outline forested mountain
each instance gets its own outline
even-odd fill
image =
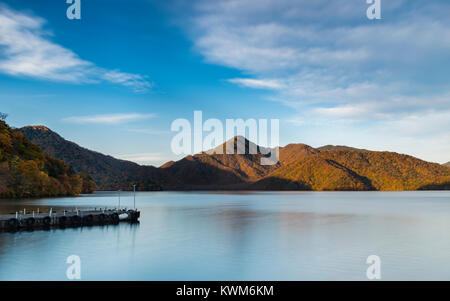
[[[269,190],[315,190],[319,191],[334,190],[409,190],[432,189],[450,189],[450,169],[435,163],[431,163],[406,155],[390,152],[378,152],[342,146],[331,146],[316,148],[303,144],[291,144],[279,148],[279,162],[274,165],[265,166],[260,164],[262,153],[239,155],[235,151],[233,155],[227,154],[220,155],[204,153],[186,157],[179,161],[172,163],[165,169],[182,183],[182,189],[246,189]],[[251,142],[245,140],[247,153]],[[229,141],[218,148],[225,148]]]
[[[29,140],[41,147],[44,153],[64,161],[71,166],[77,172],[83,172],[89,174],[94,180],[101,190],[117,190],[119,189],[128,190],[132,184],[138,184],[140,190],[161,190],[160,184],[165,184],[166,180],[162,173],[156,167],[150,166],[141,166],[133,162],[118,159],[93,151],[89,150],[63,138],[58,134],[43,126],[28,126],[20,129],[21,132],[26,135]]]
[[[431,163],[406,155],[390,152],[379,152],[363,150],[350,150],[339,149],[321,151],[284,165],[260,181],[265,185],[259,185],[259,189],[269,189],[272,181],[285,181],[292,185],[292,181],[303,188],[313,190],[410,190],[433,189],[450,189],[450,169],[435,163]],[[283,156],[282,150],[279,156]]]
[[[36,197],[70,195],[82,193],[89,193],[97,189],[96,185],[88,175],[83,173],[76,174],[72,168],[61,160],[52,157],[44,154],[38,146],[32,143],[19,131],[10,128],[4,121],[0,120],[0,197],[5,198]]]
[[[232,154],[225,154],[226,149],[234,145],[230,142],[236,141],[236,137],[211,151],[189,156],[175,162],[171,161],[158,168],[150,166],[142,166],[88,150],[64,139],[44,126],[23,127],[21,131],[34,143],[40,145],[45,153],[63,160],[79,172],[84,172],[92,176],[101,189],[129,189],[133,183],[138,183],[140,190],[162,189],[167,190],[211,190],[215,189],[232,190],[240,189],[265,190],[407,190],[434,189],[450,189],[450,168],[437,164],[428,162],[406,155],[390,152],[378,152],[344,146],[327,146],[316,148],[303,144],[291,144],[279,148],[279,162],[274,165],[261,165],[260,160],[264,155],[259,152],[255,154],[248,154],[249,147],[262,148],[245,139],[246,154],[238,154],[235,143]],[[224,154],[216,154],[221,147]]]
[[[177,183],[173,183],[171,189],[245,189],[248,184],[257,180],[275,170],[279,167],[279,164],[273,165],[261,165],[260,161],[263,156],[259,151],[259,147],[245,139],[243,150],[238,152],[246,154],[238,154],[237,145],[237,137],[234,138],[211,151],[192,156],[188,156],[178,161],[163,165],[161,169],[170,174],[172,178],[177,179]],[[249,150],[252,146],[257,150],[257,154],[249,154]]]

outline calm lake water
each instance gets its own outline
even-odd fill
[[[367,256],[374,254],[381,258],[381,275],[383,280],[450,280],[450,191],[432,191],[428,192],[252,192],[246,193],[210,192],[137,192],[136,203],[141,212],[140,225],[122,223],[117,226],[92,227],[11,233],[0,233],[0,280],[66,280],[67,257],[73,254],[81,257],[81,280],[366,280]],[[71,198],[53,198],[34,200],[0,200],[0,213],[14,212],[25,207],[30,210],[85,208],[118,206],[117,193],[98,193],[93,195]],[[132,194],[122,192],[121,203],[124,207],[133,207]]]

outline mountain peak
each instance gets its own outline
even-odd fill
[[[75,171],[87,173],[95,180],[101,189],[126,189],[132,183],[138,183],[140,190],[171,189],[229,189],[300,190],[407,190],[430,189],[450,189],[450,167],[424,161],[404,155],[386,152],[363,151],[343,146],[326,146],[318,149],[304,144],[290,144],[279,148],[279,163],[274,165],[261,165],[260,160],[264,155],[262,148],[242,136],[233,137],[209,152],[188,156],[176,162],[168,162],[160,168],[140,166],[134,163],[120,160],[88,150],[62,138],[58,134],[40,126],[31,126],[20,130],[33,142],[39,145],[46,154],[61,159],[73,167]],[[256,153],[250,154],[249,149],[256,149]],[[214,154],[214,150],[220,150],[219,154]]]
[[[56,142],[59,143],[63,140],[64,140],[59,134],[53,131],[49,128],[43,125],[31,125],[29,126],[25,126],[19,129],[22,133],[26,135],[28,139],[32,141],[34,143],[39,145],[38,141],[44,139],[51,139],[52,142],[48,141],[53,146]],[[49,155],[56,157],[54,153]]]
[[[81,174],[75,174],[70,166],[62,161],[43,153],[42,149],[33,143],[24,135],[16,135],[18,130],[12,128],[6,123],[2,121],[0,125],[1,138],[0,147],[1,178],[0,181],[0,198],[50,197],[57,196],[62,196],[92,192],[97,187],[89,176]]]
[[[29,129],[43,131],[50,131],[51,133],[51,130],[47,127],[43,125],[29,125],[31,126],[26,126],[23,128]]]
[[[225,142],[218,146],[212,149],[204,152],[211,155],[215,153],[218,154],[255,154],[263,152],[264,153],[268,153],[267,148],[262,147],[252,142],[243,136],[239,135],[231,138]]]

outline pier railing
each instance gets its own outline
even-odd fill
[[[73,227],[99,225],[116,224],[122,221],[133,222],[137,222],[140,216],[140,212],[135,209],[111,209],[99,208],[87,209],[81,210],[76,208],[71,210],[63,210],[55,211],[51,209],[47,212],[40,212],[40,210],[30,212],[25,209],[22,211],[4,215],[0,215],[0,230],[14,231],[19,229],[28,228],[28,229],[58,227]]]

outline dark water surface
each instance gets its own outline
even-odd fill
[[[0,280],[66,280],[67,257],[74,254],[81,258],[81,280],[366,280],[366,258],[373,253],[381,258],[381,275],[383,280],[450,280],[450,192],[251,192],[247,193],[167,192],[137,192],[136,204],[141,211],[140,225],[123,223],[117,226],[91,227],[10,233],[0,233]],[[118,206],[117,193],[98,193],[93,195],[71,198],[53,198],[34,200],[0,200],[0,213],[10,213],[25,207],[29,210],[67,209]],[[132,193],[122,193],[121,205],[129,208],[133,206]]]

